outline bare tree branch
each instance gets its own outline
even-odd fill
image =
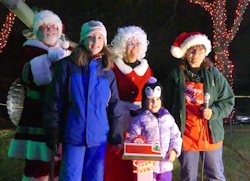
[[[227,41],[226,43],[229,47],[229,45],[234,38],[239,29],[241,23],[243,19],[243,15],[245,12],[246,7],[248,6],[249,0],[244,0],[246,1],[240,0],[239,1],[238,6],[236,12],[236,18],[235,16],[233,27],[228,31],[227,36]]]

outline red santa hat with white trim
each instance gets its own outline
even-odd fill
[[[207,36],[199,32],[192,32],[188,33],[184,32],[185,33],[181,33],[175,40],[175,41],[171,47],[170,53],[176,58],[183,58],[186,53],[186,52],[190,47],[198,45],[204,45],[206,48],[206,56],[210,53],[212,48],[211,43]]]

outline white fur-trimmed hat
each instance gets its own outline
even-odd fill
[[[198,45],[204,45],[206,48],[206,56],[210,53],[212,48],[211,43],[207,36],[199,32],[192,32],[188,33],[184,32],[185,33],[181,33],[175,40],[175,41],[171,47],[170,53],[176,58],[182,58],[186,53],[186,52],[190,47]]]
[[[105,46],[107,43],[107,32],[105,27],[102,22],[93,20],[88,22],[87,22],[83,24],[81,28],[80,39],[79,43],[80,43],[85,40],[85,38],[89,36],[91,34],[95,32],[98,32],[102,34],[105,40]]]
[[[36,14],[35,15],[33,22],[33,32],[37,38],[37,33],[39,29],[39,27],[43,25],[44,23],[46,24],[50,24],[48,23],[56,25],[58,28],[58,38],[60,38],[62,34],[62,22],[58,15],[57,15],[51,11],[49,10],[43,10],[38,13]]]

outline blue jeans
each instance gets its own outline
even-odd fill
[[[91,147],[89,148],[85,146],[83,146],[63,145],[61,167],[59,178],[59,181],[102,181],[104,178],[105,154],[106,150],[106,145],[102,146],[95,147]]]
[[[224,181],[226,180],[223,173],[224,173],[224,168],[222,159],[223,145],[221,147],[215,150],[209,151],[205,151],[205,156],[204,167],[206,174],[207,177],[209,181]],[[199,154],[203,160],[203,151],[182,151],[180,158],[179,156],[179,161],[181,165],[181,175],[182,181],[196,181],[197,179],[198,172]]]

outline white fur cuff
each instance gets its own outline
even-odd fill
[[[31,69],[33,76],[34,83],[39,86],[44,85],[48,85],[50,83],[52,79],[52,75],[50,70],[51,64],[51,63],[47,58],[47,54],[43,54],[43,55],[38,56],[34,58],[30,61]]]

